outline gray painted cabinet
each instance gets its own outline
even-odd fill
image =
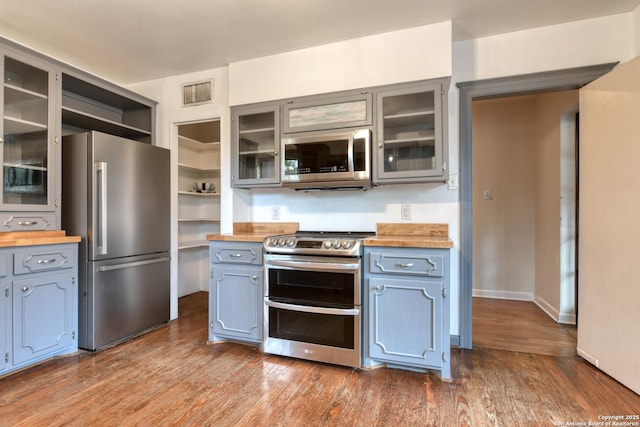
[[[263,316],[263,284],[262,243],[232,242],[210,242],[209,319],[209,341],[232,340],[257,343],[262,342]]]
[[[59,161],[60,149],[56,139],[59,134],[59,123],[56,123],[56,94],[59,87],[56,77],[56,70],[52,65],[12,49],[0,47],[0,71],[2,75],[3,87],[0,96],[3,120],[0,124],[0,131],[2,174],[0,175],[2,196],[0,200],[0,231],[23,231],[54,230],[60,227],[56,213],[60,198],[60,189],[56,178],[59,173]]]
[[[437,80],[391,86],[376,92],[376,137],[372,151],[374,166],[373,180],[375,184],[436,181],[444,182],[447,178],[447,150],[445,122],[446,108],[445,86],[449,80]]]
[[[232,108],[232,175],[231,180],[232,186],[240,188],[247,188],[267,186],[279,186],[280,182],[280,105],[276,103],[266,103]]]
[[[150,143],[154,142],[156,102],[146,98],[42,54],[28,49],[0,36],[0,75],[3,81],[0,93],[0,162],[2,169],[0,176],[0,232],[55,230],[60,229],[61,183],[61,139],[62,135],[94,130]]]
[[[281,136],[292,133],[353,127],[372,127],[375,136],[372,143],[372,181],[374,185],[401,183],[428,182],[444,182],[448,179],[447,105],[448,78],[442,78],[315,95],[263,103],[232,107],[232,186],[240,188],[269,187],[279,187],[282,164]]]
[[[20,248],[5,248],[0,251],[0,274],[5,273],[0,279],[4,300],[0,307],[2,324],[0,326],[0,348],[3,356],[0,365],[0,374],[13,371],[54,356],[77,352],[78,293],[77,282],[77,244],[70,244],[33,246]]]
[[[366,316],[364,336],[365,366],[383,363],[388,365],[416,369],[431,369],[440,371],[442,379],[451,379],[450,365],[449,296],[449,277],[448,273],[449,249],[395,248],[367,247],[365,251],[365,272],[364,291]]]

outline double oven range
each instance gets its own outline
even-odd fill
[[[265,290],[264,305],[264,329],[263,350],[268,353],[359,368],[361,364],[361,328],[362,316],[361,305],[363,240],[375,233],[341,232],[298,232],[294,234],[267,237],[264,241]]]

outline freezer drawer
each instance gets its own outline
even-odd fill
[[[98,261],[88,263],[86,298],[81,295],[80,310],[80,335],[79,346],[86,349],[95,350],[136,335],[148,329],[168,321],[170,317],[170,258],[168,252],[156,254]],[[84,315],[87,321],[82,321]]]

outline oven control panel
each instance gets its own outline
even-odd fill
[[[359,240],[346,238],[342,239],[333,237],[331,238],[300,238],[293,236],[272,236],[266,238],[263,243],[265,250],[271,253],[302,254],[320,254],[335,255],[358,256],[360,249]]]

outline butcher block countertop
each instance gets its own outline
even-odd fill
[[[368,238],[363,241],[363,246],[396,247],[433,248],[452,248],[453,244],[448,235],[448,224],[436,224],[416,223],[410,224],[388,223],[378,223],[375,237]]]
[[[272,223],[247,222],[243,223],[234,223],[233,234],[211,234],[206,236],[209,241],[226,241],[249,242],[262,242],[266,237],[274,235],[295,233],[299,227],[299,223],[276,222]]]
[[[39,231],[17,232],[4,232],[0,233],[0,247],[14,247],[40,245],[50,244],[73,243],[78,243],[82,239],[78,236],[67,236],[65,230],[56,230],[54,231]]]
[[[396,247],[435,248],[452,248],[453,244],[448,235],[448,224],[432,224],[414,223],[410,224],[398,223],[377,223],[376,236],[364,240],[363,245],[368,246]],[[206,237],[210,241],[262,242],[264,238],[273,235],[295,233],[299,228],[299,223],[279,223],[234,223],[234,229],[233,234],[211,234]]]

